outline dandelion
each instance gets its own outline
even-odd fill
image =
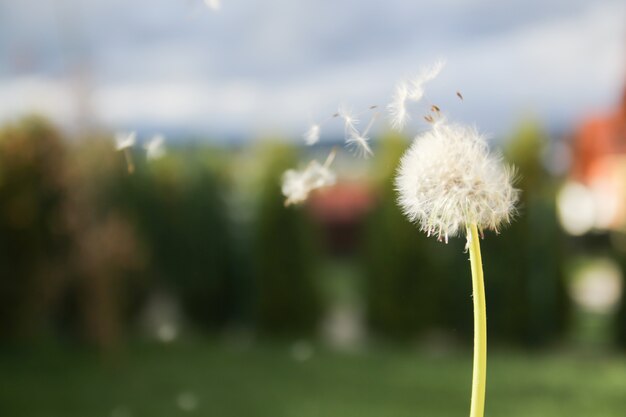
[[[313,145],[319,141],[320,137],[320,125],[318,124],[314,124],[310,126],[310,127],[307,131],[303,136],[304,140],[307,145]]]
[[[153,136],[151,140],[143,146],[146,151],[146,155],[148,160],[156,160],[161,158],[166,154],[164,146],[165,138],[162,134],[158,134]]]
[[[473,223],[481,230],[490,229],[497,232],[502,224],[510,222],[517,198],[517,191],[511,186],[513,174],[512,170],[501,165],[500,159],[489,154],[485,139],[474,128],[442,122],[435,125],[433,129],[417,137],[409,150],[402,159],[395,183],[399,193],[399,203],[403,211],[410,220],[418,223],[423,231],[430,235],[437,235],[441,240],[457,235]]]
[[[497,232],[499,228],[510,221],[515,209],[518,193],[512,186],[513,170],[502,165],[499,158],[489,153],[485,139],[474,128],[450,124],[441,119],[431,130],[417,137],[401,161],[396,180],[396,185],[399,195],[399,205],[410,220],[418,223],[421,229],[429,235],[435,235],[441,240],[447,241],[450,236],[455,236],[465,231],[470,258],[473,288],[474,328],[474,365],[470,417],[483,417],[484,409],[486,378],[486,310],[484,284],[479,237],[479,233],[488,228]]]
[[[115,137],[116,147],[115,145],[116,150],[124,152],[125,157],[129,174],[133,173],[135,168],[132,157],[131,149],[134,145],[136,141],[136,132],[127,132],[123,133],[119,132],[121,133],[116,133]]]
[[[299,171],[291,169],[286,171],[283,175],[282,186],[282,194],[286,197],[285,206],[301,203],[305,201],[313,190],[328,186],[334,185],[336,181],[336,174],[329,168],[337,152],[333,149],[322,166],[315,160],[311,161],[305,169]]]

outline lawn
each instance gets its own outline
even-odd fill
[[[469,353],[440,355],[407,349],[378,349],[356,354],[337,353],[318,349],[311,351],[301,346],[296,355],[290,345],[267,344],[248,346],[203,341],[168,345],[134,345],[115,358],[104,361],[91,353],[50,348],[32,352],[0,353],[0,417],[156,417],[195,416],[244,417],[364,417],[467,416],[470,391],[471,359]],[[605,357],[566,353],[522,354],[495,351],[490,355],[486,415],[508,417],[622,417],[626,415],[626,356]]]

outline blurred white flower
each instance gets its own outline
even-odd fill
[[[118,151],[133,147],[135,143],[136,139],[136,132],[119,132],[115,134],[115,143],[116,143],[115,147]]]
[[[148,160],[155,160],[160,158],[164,156],[166,152],[164,146],[165,138],[162,134],[157,134],[150,139],[144,146]]]
[[[416,137],[411,147],[402,157],[395,182],[399,197],[398,202],[404,213],[411,221],[419,223],[421,229],[429,235],[437,235],[440,240],[446,240],[464,230],[466,225],[476,224],[480,230],[491,229],[497,232],[501,224],[510,222],[518,197],[518,192],[512,185],[514,174],[512,169],[502,164],[501,159],[489,153],[488,147],[484,137],[471,127],[440,122],[430,130]]]
[[[335,155],[334,149],[327,159],[324,165],[320,165],[316,160],[311,161],[305,169],[300,171],[291,169],[286,171],[283,175],[282,186],[282,193],[286,198],[285,205],[298,204],[306,201],[311,191],[322,187],[334,185],[336,181],[336,175],[329,167]]]
[[[314,124],[310,126],[310,127],[307,131],[303,136],[306,144],[308,145],[312,145],[318,142],[320,138],[320,125],[318,124]]]
[[[219,0],[204,0],[204,2],[206,5],[206,6],[215,11],[219,10],[221,7],[221,1]]]

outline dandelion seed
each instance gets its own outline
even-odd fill
[[[146,144],[144,146],[148,160],[154,160],[162,158],[166,154],[164,146],[165,139],[163,135],[159,134],[154,136],[153,136],[151,140]]]
[[[115,141],[116,145],[115,146],[116,150],[120,151],[129,148],[133,147],[136,141],[136,132],[119,132],[115,134]]]
[[[303,136],[306,144],[310,146],[318,142],[320,138],[320,125],[318,124],[314,124],[310,126],[310,127],[307,131]]]
[[[346,142],[346,146],[353,149],[356,155],[360,157],[367,158],[373,155],[373,153],[369,145],[369,137],[361,134],[356,130],[353,130]]]
[[[338,117],[342,118],[344,121],[344,127],[347,139],[353,130],[356,130],[356,125],[360,122],[356,115],[349,109],[345,105],[341,105],[337,113],[336,113]]]
[[[438,113],[440,113],[440,108],[436,105],[432,105],[431,107],[431,111]]]
[[[485,139],[474,128],[440,122],[433,129],[418,136],[402,159],[395,182],[399,195],[398,202],[406,216],[412,221],[419,223],[421,229],[428,234],[435,234],[440,239],[447,240],[447,236],[455,236],[464,231],[467,225],[476,224],[480,230],[489,229],[497,232],[501,225],[510,222],[519,193],[512,186],[514,174],[513,170],[503,165],[498,157],[489,153]]]
[[[133,161],[132,154],[130,150],[134,145],[136,140],[136,132],[132,132],[128,133],[116,133],[115,138],[116,145],[115,148],[119,151],[123,151],[126,159],[128,173],[131,174],[134,172],[135,168]]]
[[[464,98],[462,94],[458,91],[457,90],[456,94],[462,102],[464,99]]]
[[[361,133],[356,129],[352,129],[349,136],[346,140],[346,145],[348,148],[352,148],[355,154],[360,157],[367,158],[373,155],[369,142],[370,138],[367,136],[369,133],[379,115],[378,113],[373,115],[364,131]]]
[[[392,128],[401,131],[404,127],[409,118],[406,107],[406,102],[409,94],[406,82],[402,81],[397,84],[391,103],[387,106],[390,114]]]
[[[320,165],[316,160],[311,161],[305,169],[300,171],[291,169],[286,171],[283,175],[282,186],[282,194],[286,197],[285,204],[287,206],[304,202],[313,190],[324,187],[334,185],[336,181],[336,174],[329,168],[335,157],[336,151],[333,149],[325,161],[324,165]]]
[[[219,0],[204,0],[205,5],[211,9],[215,11],[218,11],[221,7],[221,1]]]
[[[414,102],[420,101],[424,94],[424,86],[427,82],[431,81],[438,76],[441,71],[445,65],[445,61],[439,60],[433,64],[433,65],[422,70],[417,76],[410,80],[409,84],[410,84],[408,99]]]

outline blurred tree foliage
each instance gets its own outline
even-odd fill
[[[284,171],[297,165],[295,153],[293,149],[283,145],[269,145],[260,152],[264,169],[259,186],[260,193],[253,241],[254,269],[257,295],[256,318],[259,331],[266,334],[294,336],[310,333],[315,330],[320,318],[321,308],[318,284],[314,281],[318,262],[317,237],[302,206],[285,207],[280,187],[281,178]]]
[[[232,223],[228,215],[225,201],[226,179],[224,170],[219,161],[224,159],[216,149],[188,149],[169,153],[161,159],[149,163],[136,154],[137,170],[135,175],[128,176],[115,192],[114,201],[127,211],[131,219],[137,226],[149,256],[149,265],[145,272],[155,280],[154,284],[161,286],[174,293],[181,303],[186,315],[203,328],[215,330],[231,323],[241,314],[241,271],[236,265],[243,260],[235,259],[232,235]]]
[[[622,293],[618,304],[613,326],[614,330],[614,339],[616,344],[620,349],[625,350],[626,348],[626,252],[623,250],[615,250],[613,255],[619,266],[622,276]]]
[[[569,314],[569,299],[567,294],[564,270],[564,236],[558,225],[555,205],[556,183],[545,169],[543,158],[549,139],[536,124],[529,122],[522,125],[506,146],[504,157],[518,169],[518,179],[516,186],[520,191],[520,200],[518,214],[510,226],[506,227],[501,236],[488,236],[483,242],[483,259],[485,267],[487,297],[489,317],[488,325],[492,335],[502,341],[530,346],[542,345],[560,339],[566,330]]]
[[[42,119],[30,117],[9,125],[0,130],[0,339],[30,337],[41,331],[53,305],[60,295],[60,289],[67,280],[66,268],[69,245],[69,235],[64,219],[65,196],[67,192],[66,181],[66,152],[59,133]]]
[[[453,238],[447,246],[427,236],[419,230],[418,226],[410,224],[396,203],[396,193],[393,185],[395,170],[401,156],[409,144],[403,137],[389,135],[382,139],[377,154],[378,164],[374,171],[378,176],[373,184],[378,203],[367,217],[362,251],[367,283],[366,288],[367,319],[372,330],[377,334],[400,340],[407,340],[437,329],[446,329],[462,339],[471,334],[472,325],[469,272],[463,253],[463,242]]]

